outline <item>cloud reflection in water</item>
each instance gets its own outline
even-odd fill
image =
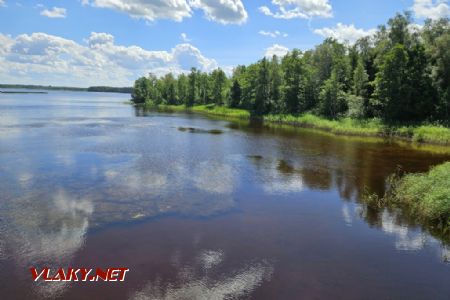
[[[25,198],[18,201],[7,211],[2,211],[1,219],[7,224],[1,224],[3,240],[0,240],[0,247],[4,246],[3,254],[4,258],[11,258],[15,260],[19,268],[26,269],[30,266],[56,268],[63,266],[70,265],[70,261],[75,253],[83,246],[89,225],[89,219],[95,209],[90,200],[73,198],[64,191],[59,189],[51,200],[45,201],[38,201],[33,197]],[[63,293],[68,284],[63,282],[37,282],[35,286],[37,294],[46,297],[54,297]]]
[[[266,261],[244,264],[244,266],[236,270],[224,274],[220,274],[219,278],[215,278],[208,271],[221,264],[223,260],[224,254],[222,250],[215,251],[209,250],[204,250],[199,255],[195,261],[194,265],[179,267],[178,274],[178,282],[174,283],[164,284],[159,280],[149,282],[139,291],[129,298],[132,300],[161,300],[165,299],[169,300],[184,299],[213,299],[217,300],[226,299],[239,299],[249,295],[264,282],[271,279],[273,272],[273,266]]]

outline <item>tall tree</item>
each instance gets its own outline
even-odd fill
[[[215,104],[218,105],[223,105],[225,102],[226,91],[227,83],[227,79],[226,75],[222,69],[218,68],[211,73],[212,89],[212,98]]]
[[[357,64],[353,74],[353,94],[357,97],[352,99],[354,101],[349,102],[349,107],[352,111],[351,115],[359,117],[365,117],[370,115],[370,107],[368,95],[369,95],[368,89],[369,83],[368,81],[369,77],[365,69],[363,59],[359,58]]]
[[[189,95],[188,90],[189,92],[189,82],[187,76],[184,74],[180,74],[177,81],[177,91],[178,99],[177,104],[185,104],[186,106],[188,99]]]
[[[139,104],[144,103],[146,102],[148,97],[147,82],[147,78],[145,77],[141,77],[135,81],[133,89],[132,98],[134,103],[138,103]]]
[[[255,98],[254,110],[256,114],[261,115],[265,113],[268,106],[268,100],[270,96],[270,75],[269,64],[266,58],[263,58],[258,64],[259,67],[257,81],[257,86]]]
[[[303,103],[303,69],[301,57],[301,53],[298,49],[294,49],[283,58],[282,63],[283,72],[284,76],[283,81],[284,79],[283,95],[285,111],[287,113],[296,114],[300,112],[301,108],[301,103]]]
[[[198,73],[196,68],[192,68],[190,73],[188,76],[188,97],[186,102],[186,106],[190,107],[193,106],[198,96]]]
[[[382,116],[388,121],[405,120],[405,110],[409,109],[409,103],[405,96],[408,92],[408,85],[407,81],[408,75],[408,54],[404,46],[400,44],[398,44],[391,50],[386,55],[378,73],[376,79],[376,96],[379,101],[379,109]]]
[[[240,84],[237,78],[236,77],[233,81],[233,82],[230,93],[230,107],[235,108],[239,107],[241,100],[242,92]]]
[[[333,119],[338,117],[347,110],[347,105],[344,92],[342,89],[342,83],[339,82],[338,78],[339,76],[337,71],[333,71],[331,77],[327,80],[325,82],[321,89],[319,99],[320,99],[319,108],[320,113],[325,116]]]
[[[282,97],[281,93],[282,79],[282,70],[279,61],[278,57],[274,54],[270,63],[269,70],[270,81],[269,100],[269,105],[268,109],[273,112],[280,113],[283,111]]]

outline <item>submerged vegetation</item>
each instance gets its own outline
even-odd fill
[[[403,175],[395,174],[388,179],[388,190],[382,198],[375,195],[367,193],[364,199],[367,204],[374,207],[395,206],[403,207],[407,208],[410,214],[420,221],[448,234],[450,234],[450,162],[432,168],[428,173],[410,174]]]
[[[415,27],[409,13],[398,14],[379,29],[374,35],[360,39],[353,45],[345,45],[333,39],[327,39],[313,50],[303,51],[294,49],[282,57],[265,58],[248,66],[236,66],[230,78],[220,68],[208,73],[193,68],[189,74],[181,74],[177,77],[170,73],[159,78],[151,74],[136,80],[133,90],[133,103],[140,104],[172,107],[173,110],[180,110],[182,105],[191,111],[221,116],[244,118],[255,116],[271,122],[318,128],[338,134],[369,136],[393,136],[418,142],[450,144],[450,50],[450,24],[448,19],[428,20],[421,30]]]

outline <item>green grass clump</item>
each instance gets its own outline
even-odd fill
[[[445,145],[450,145],[450,128],[442,126],[436,125],[408,126],[388,126],[379,119],[373,119],[361,120],[349,118],[343,118],[335,120],[330,120],[308,113],[299,116],[287,115],[269,115],[264,117],[265,121],[271,123],[287,124],[295,126],[316,128],[336,134],[340,135],[357,136],[372,136],[398,138],[408,140],[419,143],[425,143]]]
[[[229,117],[243,119],[249,119],[250,117],[250,112],[246,110],[241,109],[229,108],[223,106],[219,106],[212,104],[208,105],[202,105],[194,106],[190,108],[187,109],[189,110],[198,113],[204,113],[212,115]]]
[[[417,127],[413,129],[413,135],[412,139],[417,142],[434,143],[432,142],[446,145],[450,145],[450,129],[443,126],[434,126],[429,125]]]
[[[190,112],[207,114],[209,115],[226,117],[244,119],[249,119],[251,115],[249,111],[241,109],[228,108],[223,106],[218,106],[214,104],[202,105],[198,105],[190,107],[183,105],[156,105],[149,102],[145,104],[146,108],[150,109],[154,109],[159,111],[176,112]]]
[[[310,127],[319,129],[342,135],[367,136],[380,136],[383,130],[383,126],[380,121],[376,119],[366,120],[359,120],[348,118],[344,118],[337,120],[329,120],[309,113],[298,116],[288,115],[269,115],[263,118],[267,122],[287,124],[304,127]]]
[[[450,161],[431,169],[428,173],[408,174],[402,177],[395,179],[390,190],[385,197],[385,202],[395,204],[406,205],[416,217],[425,222],[438,225],[442,227],[450,229]]]

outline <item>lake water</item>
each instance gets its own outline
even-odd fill
[[[431,166],[450,160],[450,156],[422,151],[382,141],[372,141],[335,137],[304,129],[268,129],[256,124],[209,119],[198,115],[145,112],[124,103],[130,95],[101,93],[51,92],[47,94],[0,94],[0,299],[50,298],[73,299],[435,299],[450,299],[450,247],[396,211],[371,211],[359,202],[365,188],[383,194],[386,178],[400,166],[407,171],[426,171]],[[130,267],[125,283],[33,283],[29,269],[33,267]]]

